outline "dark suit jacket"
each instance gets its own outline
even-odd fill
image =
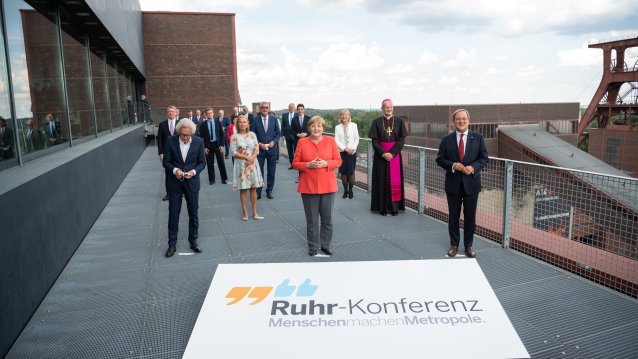
[[[222,127],[224,130],[225,131],[230,123],[231,125],[230,119],[224,116],[225,117],[219,118],[221,117],[217,117],[216,120],[221,123]]]
[[[33,128],[30,137],[28,134],[28,129],[25,129],[24,134],[28,153],[29,152],[40,150],[44,147],[45,142],[44,133],[39,129]]]
[[[179,143],[180,139],[179,136],[172,136],[167,139],[167,142],[163,152],[164,158],[162,163],[165,169],[166,175],[166,188],[167,192],[171,192],[180,191],[180,182],[173,173],[173,168],[178,168],[185,172],[195,169],[196,175],[190,179],[184,180],[190,190],[194,192],[198,192],[200,188],[200,182],[199,178],[206,165],[206,161],[204,151],[204,143],[202,139],[198,137],[191,137],[191,144],[185,160],[183,160]]]
[[[296,139],[297,138],[293,138],[292,129],[290,122],[290,114],[291,113],[287,112],[282,115],[281,135],[285,137],[287,141],[293,141],[293,143]],[[296,115],[296,113],[293,113],[292,117],[294,118]]]
[[[256,135],[257,139],[259,143],[269,143],[272,141],[276,144],[266,151],[260,149],[259,156],[273,156],[278,154],[278,144],[280,137],[280,130],[277,118],[273,116],[268,115],[268,129],[264,129],[263,123],[260,115],[256,115],[250,128]]]
[[[158,155],[162,154],[164,149],[165,144],[167,143],[167,139],[171,136],[170,133],[168,123],[168,119],[165,120],[160,122],[158,126],[157,142],[158,148]],[[178,122],[180,120],[176,118],[175,127],[176,127]],[[175,132],[176,134],[176,129]]]
[[[13,152],[14,145],[13,130],[5,126],[2,136],[0,138],[0,159],[8,159],[14,157],[14,150]],[[6,146],[7,150],[3,150]]]
[[[60,122],[56,121],[54,123],[54,130],[52,133],[51,130],[50,124],[47,120],[45,123],[40,126],[41,130],[45,133],[47,139],[46,143],[51,145],[51,142],[47,140],[51,138],[56,138],[55,144],[61,143],[61,135]]]
[[[221,123],[215,119],[202,122],[199,127],[199,132],[201,137],[204,141],[204,146],[210,150],[208,151],[218,151],[219,147],[223,147],[225,144],[225,135],[222,129]],[[217,136],[216,142],[211,142],[211,134],[208,127],[208,122],[213,121],[213,125],[215,126],[216,138]]]
[[[480,172],[488,163],[488,154],[483,137],[479,133],[472,131],[468,131],[463,161],[460,161],[458,153],[458,145],[456,139],[456,131],[454,131],[443,138],[440,144],[436,160],[437,164],[446,170],[445,185],[445,191],[449,194],[459,194],[462,184],[465,194],[469,196],[481,192],[481,183]],[[464,166],[471,165],[474,169],[474,174],[466,175],[459,171],[452,172],[452,165],[456,162],[461,162]]]
[[[294,135],[294,140],[297,141],[298,139],[297,135],[300,133],[306,133],[307,135],[311,135],[310,134],[308,130],[308,123],[310,119],[309,115],[304,115],[301,127],[300,125],[299,116],[297,113],[293,119],[291,130],[293,137]]]

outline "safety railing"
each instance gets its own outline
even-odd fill
[[[476,219],[476,233],[490,240],[500,243],[502,247],[516,250],[631,296],[638,297],[638,179],[615,176],[505,159],[490,157],[489,165],[481,173],[483,189],[479,197]],[[402,153],[406,206],[418,212],[447,222],[448,211],[444,185],[445,171],[436,164],[437,149],[406,145]],[[357,150],[356,185],[369,191],[371,182],[373,148],[370,140],[362,137]]]

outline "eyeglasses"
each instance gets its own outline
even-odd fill
[[[260,106],[260,109],[267,109],[270,107],[268,106]]]
[[[189,138],[193,136],[190,134],[180,134],[180,137],[185,138]]]

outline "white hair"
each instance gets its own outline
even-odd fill
[[[183,118],[181,119],[180,119],[176,126],[176,130],[179,134],[181,128],[186,126],[187,128],[191,129],[193,135],[196,131],[196,126],[193,122],[193,121],[188,118]]]

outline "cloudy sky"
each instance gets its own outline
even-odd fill
[[[236,25],[239,89],[243,103],[270,100],[276,109],[285,108],[289,102],[301,102],[312,108],[379,108],[382,98],[392,98],[397,105],[420,105],[466,103],[574,102],[587,106],[602,77],[602,50],[587,48],[588,42],[638,36],[638,0],[514,0],[506,1],[484,0],[283,0],[139,0],[143,11],[178,11],[231,12],[236,14]],[[638,47],[626,55],[628,67],[633,67],[638,59]]]

